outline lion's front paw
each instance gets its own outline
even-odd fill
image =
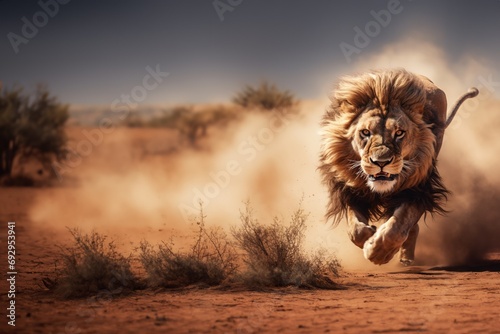
[[[372,225],[367,225],[363,223],[355,223],[353,227],[348,231],[349,236],[352,242],[356,245],[361,248],[363,248],[366,241],[375,234],[376,230],[376,227]]]
[[[376,264],[385,264],[389,262],[399,250],[402,245],[408,236],[407,233],[402,233],[395,225],[395,221],[390,220],[382,225],[381,225],[375,234],[365,242],[363,249],[365,258]]]

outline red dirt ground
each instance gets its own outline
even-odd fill
[[[57,257],[59,240],[53,231],[34,226],[27,213],[34,198],[43,195],[46,190],[42,188],[2,188],[0,192],[1,213],[0,217],[2,254],[6,248],[6,221],[16,220],[17,261],[16,328],[8,327],[6,317],[7,297],[5,280],[2,280],[0,302],[3,315],[0,327],[0,333],[266,333],[389,333],[412,332],[443,333],[500,333],[498,322],[500,315],[500,264],[495,258],[481,265],[469,267],[436,269],[419,267],[402,268],[400,272],[362,271],[346,273],[338,280],[344,288],[336,291],[300,290],[294,288],[278,289],[266,292],[195,288],[173,291],[142,290],[125,297],[104,296],[75,300],[60,300],[44,287],[41,278],[54,276],[54,262]],[[2,261],[2,272],[6,273],[6,261]]]

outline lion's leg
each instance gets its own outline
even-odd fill
[[[353,209],[349,207],[348,214],[348,234],[352,242],[359,247],[363,248],[365,241],[374,235],[376,231],[376,227],[368,225],[368,219],[364,215]]]
[[[411,229],[417,223],[424,211],[417,207],[406,202],[396,209],[392,217],[379,227],[374,235],[365,243],[363,248],[365,258],[376,264],[383,264],[388,263],[399,250],[408,237]]]
[[[414,260],[415,256],[415,250],[417,239],[419,232],[419,226],[417,222],[411,229],[410,231],[407,239],[403,244],[401,248],[400,258],[400,262],[404,265],[407,266],[412,264]]]

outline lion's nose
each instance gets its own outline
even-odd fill
[[[391,159],[379,159],[373,160],[375,159],[370,158],[371,163],[372,163],[382,168],[387,165],[391,163],[393,159],[393,157],[389,158]]]

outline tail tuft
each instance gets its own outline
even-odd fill
[[[476,87],[472,87],[468,90],[467,94],[469,97],[470,98],[476,97],[479,93],[479,91]]]
[[[451,123],[457,112],[459,108],[465,100],[476,97],[479,93],[479,91],[476,87],[473,87],[469,88],[468,92],[462,95],[457,101],[449,113],[449,115],[446,121],[446,127],[448,127]]]

